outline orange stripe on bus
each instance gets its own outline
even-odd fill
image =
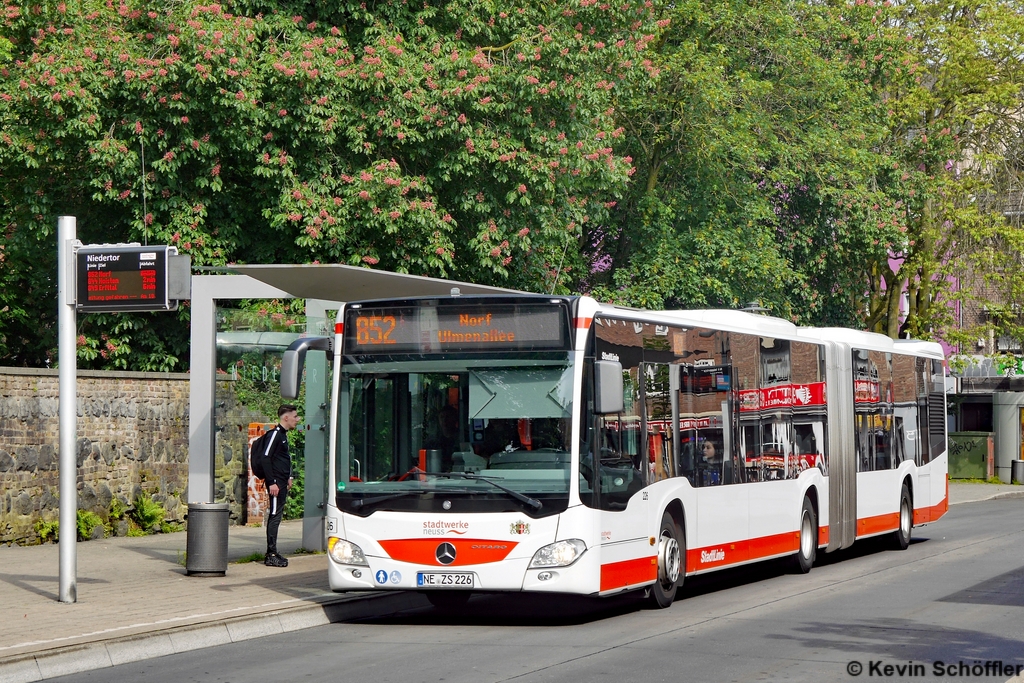
[[[335,333],[338,334],[342,334],[343,332],[344,327],[344,323],[340,322],[336,322],[335,327]]]
[[[462,566],[497,562],[505,559],[518,544],[517,542],[480,539],[465,539],[443,537],[439,538],[415,539],[401,539],[378,541],[391,559],[404,562],[434,566]],[[438,546],[443,543],[451,543],[455,548],[455,560],[447,565],[443,565],[437,560],[436,553]]]
[[[945,499],[939,503],[935,505],[914,510],[913,523],[915,525],[927,523],[935,521],[942,517],[948,510],[948,494]]]
[[[819,536],[818,541],[819,545],[827,545],[829,541],[830,533],[830,527],[824,526],[819,528]]]
[[[687,550],[687,571],[699,571],[795,552],[799,549],[799,531],[794,531],[746,540]]]
[[[896,530],[899,525],[899,513],[895,512],[864,518],[858,518],[857,523],[857,537],[877,534]]]
[[[600,586],[601,592],[657,580],[657,556],[647,557],[601,565]]]
[[[576,327],[579,329],[589,329],[592,323],[593,319],[592,317],[588,317],[584,318],[576,318]]]

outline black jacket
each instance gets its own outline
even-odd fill
[[[276,484],[282,489],[286,489],[291,473],[291,463],[288,445],[287,432],[279,423],[272,431],[279,432],[273,438],[273,443],[270,454],[270,458],[265,467],[265,484],[267,488]]]

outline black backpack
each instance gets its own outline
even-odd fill
[[[265,433],[252,442],[250,446],[250,465],[253,475],[257,478],[263,481],[266,477],[266,465],[269,464],[272,447],[279,431],[276,427]]]

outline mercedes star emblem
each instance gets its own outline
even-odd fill
[[[455,561],[456,553],[456,548],[450,543],[447,542],[439,544],[435,552],[435,556],[438,562],[443,565],[449,565]]]

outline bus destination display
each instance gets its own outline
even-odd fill
[[[347,312],[345,330],[345,353],[363,354],[434,353],[451,351],[524,350],[552,350],[568,348],[568,322],[565,308],[555,305],[494,304],[484,305],[437,306],[353,309]]]
[[[94,247],[90,246],[77,250],[77,306],[80,310],[99,312],[166,310],[170,308],[167,296],[167,246],[124,246]]]

